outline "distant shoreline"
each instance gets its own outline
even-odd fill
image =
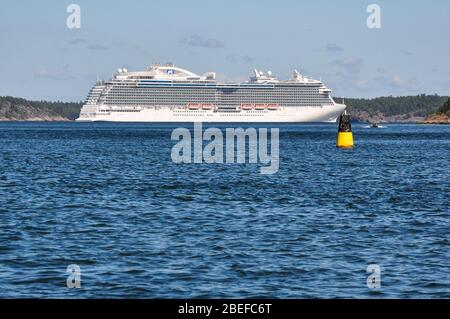
[[[77,123],[81,124],[92,123],[107,123],[111,124],[115,123],[122,124],[165,124],[171,125],[184,124],[188,124],[193,122],[110,122],[106,121],[86,122],[81,122],[74,120],[70,120],[66,119],[58,120],[28,119],[24,120],[0,119],[0,124],[13,123]],[[450,124],[450,122],[429,122],[421,121],[413,122],[415,121],[408,122],[402,121],[404,122],[383,122],[380,124],[387,125],[446,125]],[[271,122],[267,124],[276,125],[306,125],[335,125],[338,123],[330,122],[301,122],[297,123],[289,122]],[[245,126],[246,124],[258,125],[266,124],[265,122],[258,123],[244,122],[234,123],[224,122],[222,123],[216,123],[214,124],[241,125]],[[369,122],[359,121],[352,121],[352,125],[369,125]]]
[[[334,97],[335,101],[344,100],[353,122],[369,123],[386,123],[425,124],[450,124],[447,117],[446,119],[436,114],[441,105],[450,97],[435,95],[423,95],[393,97],[393,96],[373,98],[372,99],[356,98],[346,98]],[[40,101],[32,101],[21,98],[6,96],[0,96],[0,122],[67,122],[74,121],[78,116],[83,103],[81,102],[62,102]]]

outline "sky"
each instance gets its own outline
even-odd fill
[[[349,0],[337,1],[317,0],[313,1],[217,0],[164,1],[48,0],[33,1],[15,0],[0,0],[0,94],[40,100],[82,101],[97,78],[108,79],[119,68],[142,70],[155,62],[170,62],[199,74],[215,70],[220,81],[242,81],[248,79],[253,69],[270,70],[281,79],[290,79],[293,69],[298,69],[302,74],[322,80],[332,90],[334,96],[365,97],[429,94],[450,95],[450,0],[421,1],[415,0]],[[66,11],[69,4],[78,4],[80,8],[80,28],[68,28],[66,21],[70,14]],[[367,19],[371,14],[366,11],[369,4],[378,4],[380,9],[380,28],[368,28]]]

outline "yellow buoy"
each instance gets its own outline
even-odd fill
[[[339,120],[339,125],[336,146],[342,148],[351,148],[354,146],[352,130],[351,129],[350,117],[345,111],[340,115]]]

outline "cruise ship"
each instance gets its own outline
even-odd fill
[[[336,103],[331,96],[331,90],[320,81],[304,76],[294,69],[291,80],[280,80],[269,71],[265,73],[255,69],[249,80],[241,83],[219,83],[214,72],[208,72],[201,76],[168,63],[164,65],[154,64],[144,71],[134,72],[119,68],[109,81],[98,81],[92,88],[80,112],[79,121],[153,122],[334,122],[345,109],[346,105]]]

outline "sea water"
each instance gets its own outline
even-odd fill
[[[257,128],[279,128],[279,170],[273,175],[260,174],[259,165],[251,163],[238,164],[174,163],[171,158],[171,134],[176,127],[193,128],[192,124],[50,123],[0,123],[0,297],[115,298],[273,297],[282,298],[336,297],[343,298],[450,298],[450,169],[450,126],[389,124],[382,129],[367,129],[364,124],[353,124],[355,149],[335,148],[337,124],[293,125],[257,124]],[[379,265],[380,288],[367,286],[368,265]],[[68,265],[78,265],[80,288],[68,288]],[[223,130],[231,125],[216,125]]]

